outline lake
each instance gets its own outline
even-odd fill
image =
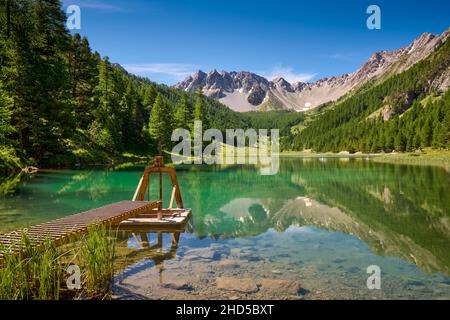
[[[284,298],[295,299],[450,299],[450,173],[441,168],[379,164],[366,159],[338,158],[281,158],[279,174],[272,176],[262,176],[254,166],[183,166],[177,168],[184,204],[193,210],[193,220],[187,232],[183,233],[177,246],[171,245],[170,235],[164,235],[162,247],[141,246],[144,236],[154,243],[156,235],[124,235],[118,250],[126,253],[127,259],[119,259],[120,272],[116,278],[114,291],[118,298],[195,299],[207,298],[248,299]],[[44,171],[32,176],[10,178],[0,182],[0,233],[123,200],[131,200],[144,166],[123,166],[115,168]],[[369,266],[378,266],[381,271],[381,290],[368,290]],[[170,198],[169,181],[165,180],[165,199]]]

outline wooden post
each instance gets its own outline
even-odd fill
[[[158,232],[157,237],[157,244],[158,248],[161,248],[162,250],[163,246],[163,236],[162,232]]]
[[[137,188],[133,197],[132,201],[136,201],[138,198],[139,194],[143,181],[143,177],[144,179],[143,175],[140,180]]]
[[[150,243],[148,238],[147,233],[143,232],[145,233],[140,233],[141,238],[142,242],[142,246],[143,248],[147,248],[150,247]]]
[[[178,246],[180,236],[180,232],[176,232],[172,234],[172,245],[174,246]]]
[[[169,209],[173,209],[173,203],[175,198],[176,190],[176,186],[173,186],[171,197],[169,207]]]
[[[137,245],[141,248],[143,248],[143,247],[136,234],[134,233],[132,233],[132,237],[133,237]]]

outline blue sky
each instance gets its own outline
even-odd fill
[[[213,69],[232,71],[251,71],[270,78],[283,75],[288,81],[312,81],[325,77],[353,72],[376,51],[396,49],[406,45],[424,32],[441,33],[450,26],[450,0],[395,0],[343,0],[339,1],[325,0],[306,1],[220,0],[63,0],[64,8],[73,3],[81,7],[81,28],[78,32],[88,37],[92,47],[103,55],[109,56],[111,61],[119,63],[132,72],[162,83],[173,84],[199,69],[206,71]],[[376,4],[381,8],[382,30],[369,30],[366,26],[366,8],[372,4]]]

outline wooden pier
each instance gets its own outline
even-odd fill
[[[163,157],[155,157],[155,165],[146,168],[137,188],[132,201],[124,201],[45,223],[6,234],[0,235],[0,261],[3,256],[3,250],[19,254],[25,249],[22,241],[23,235],[27,234],[32,248],[41,247],[48,241],[57,246],[63,245],[76,240],[88,232],[89,227],[112,227],[118,230],[134,232],[141,231],[149,232],[153,231],[160,232],[178,232],[182,232],[191,217],[191,209],[184,209],[179,185],[175,169],[164,166]],[[162,174],[170,174],[172,185],[172,194],[168,210],[162,208]],[[159,201],[150,201],[150,185],[149,181],[152,174],[159,174]],[[147,194],[149,201],[144,201]],[[176,201],[177,208],[172,207]]]
[[[147,214],[160,207],[160,202],[129,201],[124,201],[88,211],[31,227],[28,229],[23,229],[0,235],[0,248],[15,253],[19,253],[24,249],[21,241],[24,233],[26,233],[33,247],[41,247],[46,241],[50,241],[56,245],[63,245],[75,240],[87,233],[89,227],[107,227],[117,225],[123,221],[140,215]],[[0,259],[3,255],[0,250]]]

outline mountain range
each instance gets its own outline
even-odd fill
[[[397,50],[376,52],[355,72],[335,77],[324,78],[312,83],[301,82],[291,83],[281,77],[271,80],[265,78],[254,73],[243,71],[239,72],[213,71],[206,73],[200,70],[174,86],[190,93],[202,88],[204,94],[214,98],[235,111],[243,112],[252,111],[264,111],[285,109],[299,111],[309,111],[325,103],[337,100],[353,90],[358,89],[370,80],[377,81],[392,75],[399,74],[407,70],[412,66],[426,58],[439,46],[446,41],[450,34],[450,28],[439,35],[425,33],[405,47]],[[432,86],[438,90],[444,90],[450,86],[450,68],[441,71],[440,75],[433,80]]]

